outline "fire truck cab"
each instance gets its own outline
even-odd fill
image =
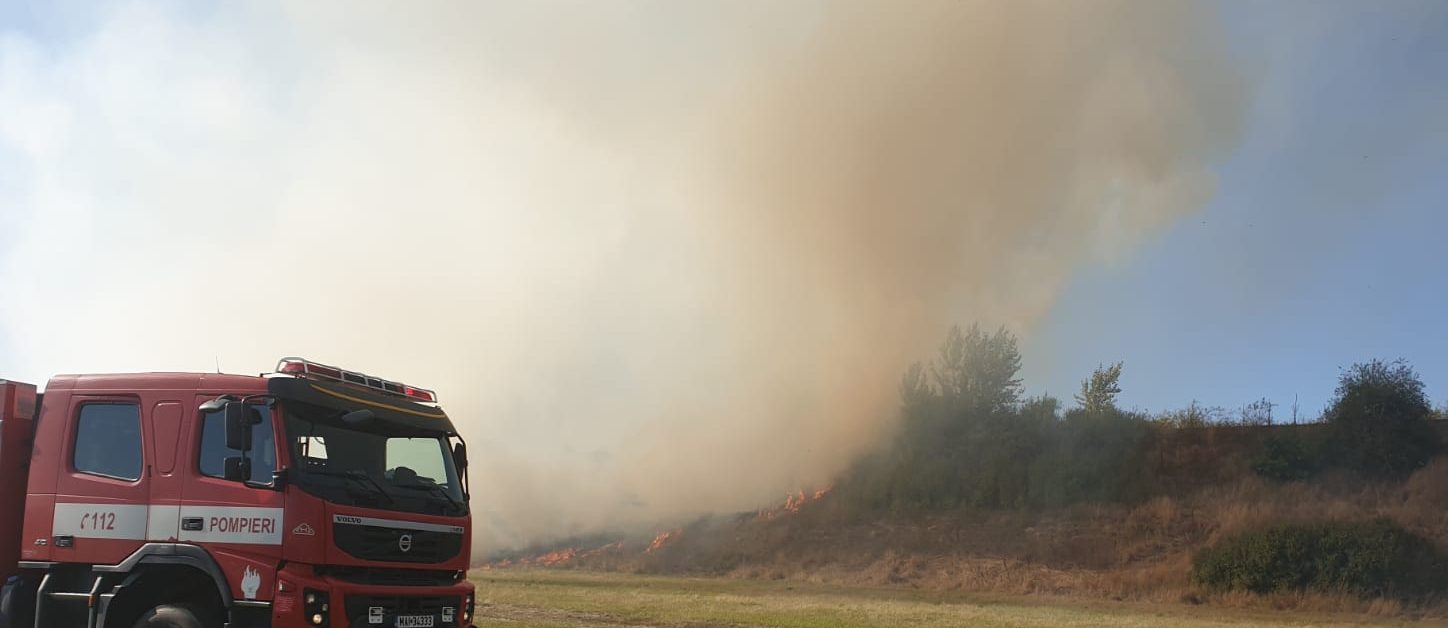
[[[475,589],[466,577],[471,536],[466,477],[466,447],[432,391],[290,357],[271,374],[257,376],[181,373],[55,376],[40,395],[33,385],[0,381],[0,628],[211,628],[360,626],[452,628],[471,625]]]

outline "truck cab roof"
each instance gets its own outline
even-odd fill
[[[106,391],[166,390],[184,389],[205,392],[214,390],[220,392],[266,391],[266,381],[264,377],[227,374],[166,372],[89,374],[63,374],[53,376],[47,384],[46,391],[71,390]]]

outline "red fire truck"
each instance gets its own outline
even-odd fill
[[[431,391],[301,359],[286,358],[273,373],[260,376],[166,373],[55,376],[41,395],[33,385],[0,381],[0,628],[215,628],[344,626],[398,628],[471,626],[475,589],[467,579],[471,533],[466,480],[467,448]]]

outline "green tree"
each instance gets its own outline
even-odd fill
[[[973,324],[964,332],[958,325],[951,328],[939,352],[937,362],[932,371],[937,389],[947,401],[967,412],[996,413],[1013,409],[1018,404],[1021,392],[1021,380],[1017,377],[1020,367],[1020,357],[1015,337],[1002,327],[992,334],[983,333],[977,324]]]
[[[1082,382],[1081,389],[1074,398],[1086,413],[1099,414],[1116,410],[1116,397],[1121,391],[1119,381],[1123,366],[1120,361],[1108,366],[1098,366],[1093,372],[1090,377]]]
[[[859,494],[851,498],[860,504],[876,508],[908,509],[942,509],[967,504],[987,506],[1018,505],[1025,502],[1025,466],[1038,448],[1039,435],[1033,424],[1017,420],[1021,389],[1019,377],[1020,359],[1015,337],[1003,329],[987,334],[974,325],[966,329],[956,326],[949,331],[934,362],[909,366],[900,382],[902,422],[891,449],[856,466],[856,478],[870,477],[869,481],[858,480]]]
[[[1339,464],[1373,477],[1400,478],[1423,466],[1440,448],[1439,439],[1431,424],[1432,409],[1424,391],[1424,385],[1414,370],[1403,360],[1388,362],[1375,360],[1353,365],[1342,373],[1333,401],[1325,414],[1330,452]]]

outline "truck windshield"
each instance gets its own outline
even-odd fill
[[[299,487],[330,501],[380,509],[455,516],[466,514],[465,501],[446,437],[442,434],[395,431],[384,425],[351,426],[341,422],[339,411],[303,406],[290,406],[284,412],[289,445]]]

